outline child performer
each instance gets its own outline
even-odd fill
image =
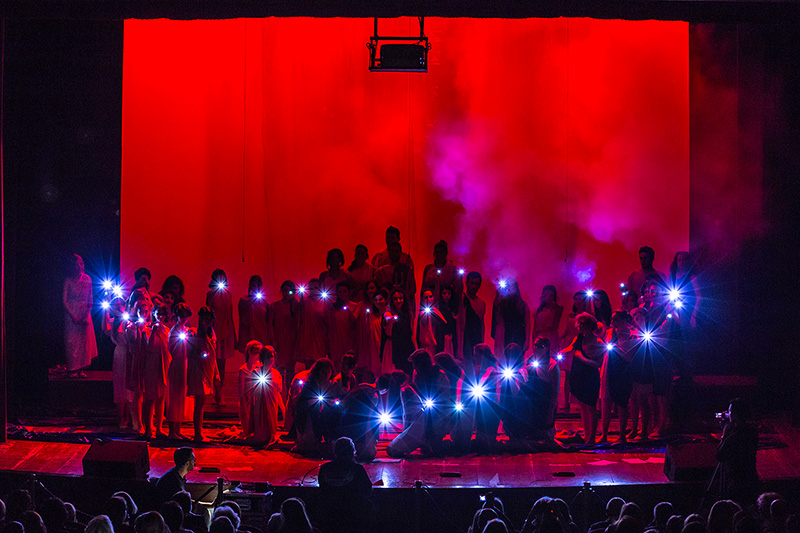
[[[181,432],[181,425],[186,419],[187,376],[188,356],[196,334],[196,329],[188,327],[188,321],[192,314],[191,309],[184,303],[179,303],[174,305],[174,315],[177,322],[170,331],[169,338],[169,350],[172,356],[172,360],[169,366],[167,378],[168,385],[167,390],[167,396],[166,415],[169,427],[169,438],[183,439]]]
[[[215,317],[215,332],[217,340],[216,351],[217,365],[219,370],[220,378],[218,385],[215,385],[215,400],[218,405],[223,406],[222,389],[225,377],[225,361],[234,355],[236,343],[236,334],[233,321],[232,300],[228,287],[228,277],[223,269],[215,269],[212,274],[206,298],[206,305],[214,311]]]
[[[213,394],[220,379],[217,363],[216,346],[216,336],[214,330],[214,311],[208,307],[203,307],[198,311],[199,323],[196,336],[189,354],[187,377],[187,395],[193,396],[195,401],[193,417],[195,441],[204,441],[202,428],[204,413],[204,407],[208,396]]]

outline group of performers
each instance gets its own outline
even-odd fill
[[[367,248],[360,244],[348,269],[341,250],[333,249],[327,254],[326,270],[303,286],[287,280],[280,286],[281,298],[268,303],[260,276],[250,277],[248,293],[238,301],[239,326],[237,334],[227,276],[220,268],[212,273],[197,327],[188,326],[192,312],[184,302],[184,283],[176,276],[168,276],[159,292],[150,291],[150,271],[140,267],[131,295],[109,300],[103,328],[116,345],[114,357],[114,391],[121,421],[128,415],[133,429],[146,435],[159,434],[165,414],[171,437],[181,437],[181,424],[187,418],[186,396],[193,396],[195,439],[202,440],[203,407],[213,396],[219,404],[227,359],[243,353],[245,362],[239,370],[240,414],[244,437],[267,446],[276,439],[279,412],[299,451],[313,452],[342,435],[353,438],[361,458],[369,457],[381,426],[397,425],[402,431],[389,447],[389,454],[402,455],[418,448],[438,454],[447,433],[456,450],[475,445],[486,449],[496,437],[499,424],[513,442],[528,450],[532,442],[552,444],[562,373],[565,409],[573,395],[580,406],[585,445],[595,445],[599,411],[602,416],[600,441],[607,441],[612,411],[620,416],[620,439],[659,437],[666,431],[666,398],[674,375],[689,372],[684,355],[686,333],[695,323],[700,297],[688,252],[677,252],[668,276],[653,267],[654,251],[646,246],[639,251],[640,266],[622,286],[622,308],[613,312],[607,292],[597,289],[576,292],[565,331],[558,331],[563,311],[554,285],[545,286],[537,309],[530,311],[513,279],[499,280],[491,312],[492,349],[486,342],[484,321],[487,305],[478,295],[482,282],[481,273],[460,271],[449,258],[446,241],[435,243],[432,263],[423,268],[421,289],[417,292],[413,261],[401,247],[399,229],[386,229],[386,249],[369,260]]]

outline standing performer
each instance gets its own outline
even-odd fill
[[[356,325],[356,347],[355,351],[358,362],[356,373],[360,377],[359,382],[373,383],[380,372],[379,364],[380,340],[380,322],[382,314],[385,310],[386,298],[382,296],[383,308],[379,312],[375,300],[378,290],[375,280],[370,280],[364,288],[365,299],[357,304],[355,313]]]
[[[344,354],[355,349],[356,331],[355,305],[349,298],[350,291],[348,282],[341,281],[336,284],[336,299],[328,310],[328,330],[329,334],[328,341],[330,358],[336,369],[340,369],[342,358]]]
[[[133,293],[132,315],[137,318],[132,321],[128,321],[125,325],[125,338],[130,354],[130,362],[129,371],[126,377],[126,386],[133,393],[132,408],[133,426],[137,433],[143,433],[142,410],[144,391],[144,370],[147,357],[147,342],[150,332],[151,300],[142,293]]]
[[[414,350],[412,335],[411,316],[403,290],[394,289],[391,294],[389,307],[383,317],[382,322],[381,357],[381,364],[382,368],[390,363],[397,369],[402,370],[410,376],[412,372],[411,365],[408,358]]]
[[[67,370],[73,377],[86,377],[82,370],[89,366],[93,358],[97,357],[97,348],[95,334],[91,318],[91,310],[93,303],[91,278],[84,271],[84,261],[79,255],[74,254],[70,273],[64,282],[63,295],[63,304],[65,311],[65,342],[67,365]]]
[[[523,355],[528,352],[531,326],[529,308],[522,298],[516,280],[510,279],[500,282],[492,308],[492,326],[491,335],[495,342],[495,354],[499,359],[503,356],[505,347],[512,343],[518,344],[522,349]]]
[[[204,409],[207,399],[217,388],[220,377],[217,365],[216,346],[216,336],[214,330],[214,311],[209,307],[203,307],[198,311],[199,322],[195,339],[192,345],[192,349],[189,353],[187,376],[187,394],[195,398],[193,415],[194,435],[194,441],[204,441],[203,430]]]
[[[643,286],[648,277],[658,276],[657,277],[662,285],[666,282],[666,274],[654,268],[654,263],[655,253],[654,249],[649,246],[642,246],[639,250],[638,255],[640,263],[641,269],[632,272],[629,276],[626,284],[629,291],[635,293],[639,299],[642,295]]]
[[[550,340],[550,346],[555,347],[559,347],[559,326],[564,307],[558,304],[557,289],[552,285],[547,285],[543,288],[541,296],[540,304],[533,316],[533,338],[546,337]]]
[[[327,356],[328,350],[327,295],[323,299],[318,278],[310,279],[307,289],[299,294],[299,331],[297,360],[303,362],[306,368],[310,368],[314,361]]]
[[[233,317],[233,308],[231,295],[228,289],[228,277],[223,269],[215,269],[212,274],[206,298],[206,305],[214,311],[215,317],[216,349],[217,366],[220,374],[220,380],[215,386],[215,401],[220,406],[224,406],[222,395],[222,390],[225,378],[226,360],[234,356],[236,341],[236,334]]]
[[[600,386],[600,374],[599,370],[605,353],[605,344],[602,339],[598,338],[595,332],[598,326],[597,320],[591,315],[587,313],[582,313],[576,317],[575,321],[579,332],[573,342],[565,351],[573,354],[571,375],[572,385],[572,394],[580,401],[581,416],[584,434],[584,445],[595,446],[597,419],[596,405],[599,398]]]
[[[606,442],[611,418],[612,407],[616,406],[618,414],[620,431],[619,443],[627,443],[627,434],[628,408],[633,386],[629,364],[637,348],[637,340],[631,331],[632,319],[629,313],[623,310],[618,310],[613,313],[611,320],[611,328],[608,332],[607,345],[607,366],[606,373],[607,395],[603,398],[601,414],[602,426],[601,442]]]
[[[473,359],[475,346],[484,343],[485,337],[485,323],[486,303],[477,295],[482,283],[481,274],[475,271],[467,273],[466,282],[466,293],[463,298],[463,309],[458,316],[458,335],[461,340],[458,346],[462,346],[461,357],[464,363],[465,377],[468,381],[475,379]]]
[[[434,297],[432,289],[423,289],[421,296],[421,304],[419,316],[417,322],[417,341],[419,348],[427,351],[431,357],[444,350],[444,339],[447,323],[441,311],[434,304]]]
[[[189,354],[195,341],[196,329],[188,326],[189,319],[192,315],[191,309],[184,303],[177,303],[175,307],[175,315],[178,322],[169,332],[169,348],[172,358],[169,368],[167,378],[168,383],[166,413],[169,426],[169,438],[184,438],[181,432],[181,425],[186,419],[187,374]]]
[[[147,340],[147,353],[144,366],[144,388],[143,419],[145,430],[145,436],[150,437],[153,433],[153,426],[156,439],[163,437],[162,428],[167,390],[167,379],[171,358],[169,347],[169,335],[170,331],[164,323],[167,316],[167,310],[164,306],[154,309],[154,321]]]
[[[390,291],[397,290],[402,291],[412,317],[416,311],[416,282],[413,267],[402,262],[403,255],[402,248],[398,241],[389,245],[388,249],[389,255],[389,262],[376,270],[375,278],[380,288],[385,288]]]
[[[296,287],[292,281],[287,280],[282,283],[280,289],[282,298],[272,303],[270,307],[268,316],[269,320],[270,342],[276,352],[275,367],[282,373],[285,383],[290,383],[295,372],[296,352],[299,328],[301,306],[295,297]]]
[[[331,295],[335,293],[338,283],[344,282],[351,288],[354,284],[353,279],[349,272],[341,268],[344,264],[344,255],[341,249],[335,248],[328,251],[326,259],[326,264],[327,270],[321,273],[319,278],[321,289]]]
[[[248,440],[254,438],[255,430],[252,415],[254,403],[254,395],[255,391],[259,385],[259,378],[262,374],[262,366],[259,358],[262,346],[260,342],[253,340],[248,342],[245,348],[246,363],[239,368],[238,375],[239,411],[243,439]]]
[[[238,303],[239,321],[239,329],[237,350],[245,354],[247,344],[254,339],[262,344],[268,342],[269,336],[267,316],[268,312],[268,305],[265,294],[262,278],[255,274],[249,279],[248,296],[240,298]]]
[[[367,246],[362,244],[358,244],[355,249],[355,253],[353,261],[347,270],[353,279],[354,288],[350,298],[355,302],[360,302],[366,299],[365,289],[367,285],[374,277],[375,271],[375,267],[366,261],[369,257]]]
[[[125,299],[118,297],[111,300],[109,310],[104,316],[104,331],[111,339],[115,346],[112,365],[112,377],[114,400],[117,407],[118,428],[130,427],[139,431],[133,424],[134,418],[132,411],[133,394],[127,387],[127,377],[129,370],[131,358],[125,333],[125,328],[129,320],[125,318],[126,313],[125,306]]]
[[[448,245],[446,241],[441,240],[435,244],[433,252],[434,260],[432,264],[426,265],[423,271],[422,284],[422,290],[426,289],[432,289],[437,305],[443,287],[450,287],[453,291],[458,302],[463,292],[463,277],[460,273],[459,269],[448,259]]]
[[[445,319],[444,344],[442,351],[451,355],[459,354],[458,331],[458,321],[461,310],[459,307],[460,300],[455,298],[453,294],[453,289],[447,286],[442,287],[440,297],[437,306]]]

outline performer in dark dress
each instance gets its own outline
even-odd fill
[[[581,313],[575,318],[578,334],[575,339],[565,351],[571,352],[573,357],[570,380],[571,378],[572,394],[580,403],[582,423],[585,439],[583,444],[593,446],[595,443],[595,438],[597,417],[596,406],[599,397],[600,387],[600,376],[599,369],[604,358],[605,343],[594,333],[598,326],[597,321],[593,316],[587,313]]]

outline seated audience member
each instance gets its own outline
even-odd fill
[[[498,516],[495,510],[490,508],[481,508],[474,513],[472,525],[468,529],[468,533],[483,533],[485,527],[488,522],[497,518]]]
[[[209,530],[209,533],[236,533],[236,530],[228,516],[218,516],[212,520]]]
[[[722,496],[743,505],[752,503],[755,499],[758,490],[759,480],[756,468],[756,455],[758,444],[758,429],[749,422],[750,412],[749,405],[743,400],[738,398],[731,401],[724,423],[723,436],[718,446],[717,455],[719,466],[720,485]]]
[[[115,533],[134,533],[134,528],[128,522],[127,504],[124,498],[117,496],[113,496],[105,502],[102,508],[102,513],[110,518]]]
[[[115,533],[112,523],[108,516],[104,515],[98,515],[91,519],[85,528],[84,533]]]
[[[657,533],[664,533],[665,531],[667,522],[673,513],[673,507],[671,503],[667,502],[661,502],[655,506],[653,512],[653,522],[648,527],[648,529]]]
[[[186,491],[182,491],[172,495],[172,500],[177,502],[182,508],[184,515],[184,520],[183,522],[184,528],[195,533],[207,533],[208,529],[208,526],[204,517],[198,514],[192,513],[192,499],[190,494]]]
[[[175,450],[173,455],[175,466],[165,473],[158,481],[156,485],[156,503],[160,505],[171,499],[174,494],[185,490],[186,477],[187,473],[193,470],[196,462],[195,456],[192,448],[188,447],[183,447]]]
[[[227,501],[223,501],[213,512],[211,523],[213,526],[214,521],[222,517],[227,518],[230,522],[234,530],[237,532],[241,524],[241,519],[234,508],[229,505]]]
[[[138,507],[132,497],[127,492],[123,491],[119,491],[115,493],[112,496],[124,498],[127,506],[127,513],[128,523],[132,525],[132,524],[138,516],[139,512]],[[73,507],[73,514],[72,521],[75,521],[74,511]]]
[[[683,518],[679,515],[672,515],[668,520],[665,529],[666,533],[681,533],[683,526]]]
[[[158,512],[152,511],[144,513],[137,518],[135,522],[135,529],[136,533],[168,533],[168,530],[162,516]]]
[[[719,500],[712,505],[706,524],[706,533],[733,533],[733,519],[736,514],[741,511],[741,507],[736,503],[731,500]]]
[[[488,522],[484,528],[483,533],[508,533],[508,528],[503,520],[497,519],[493,519]]]
[[[280,512],[272,515],[268,522],[268,532],[273,533],[292,532],[319,533],[319,530],[312,526],[302,500],[298,498],[289,498],[281,504]]]
[[[323,529],[348,530],[361,530],[367,527],[371,514],[371,505],[370,498],[372,490],[372,484],[363,465],[355,462],[355,445],[349,437],[341,437],[334,442],[334,459],[320,466],[318,480],[323,504],[319,511],[319,515]]]
[[[13,521],[19,521],[23,513],[34,509],[33,501],[30,492],[24,489],[19,489],[10,493],[6,499],[6,520],[10,522]]]
[[[63,501],[57,497],[52,497],[43,501],[39,506],[38,511],[44,523],[48,533],[61,533],[65,532],[65,526],[67,519],[67,511]]]
[[[41,516],[35,511],[30,510],[23,513],[19,520],[19,521],[23,526],[26,533],[47,533],[47,531]]]
[[[161,505],[159,512],[162,516],[166,525],[169,529],[171,533],[186,533],[183,524],[184,515],[180,505],[173,500],[170,500]]]
[[[607,527],[618,519],[622,508],[625,502],[622,498],[614,497],[607,502],[605,509],[605,518],[602,520],[591,525],[588,532],[604,531]]]

